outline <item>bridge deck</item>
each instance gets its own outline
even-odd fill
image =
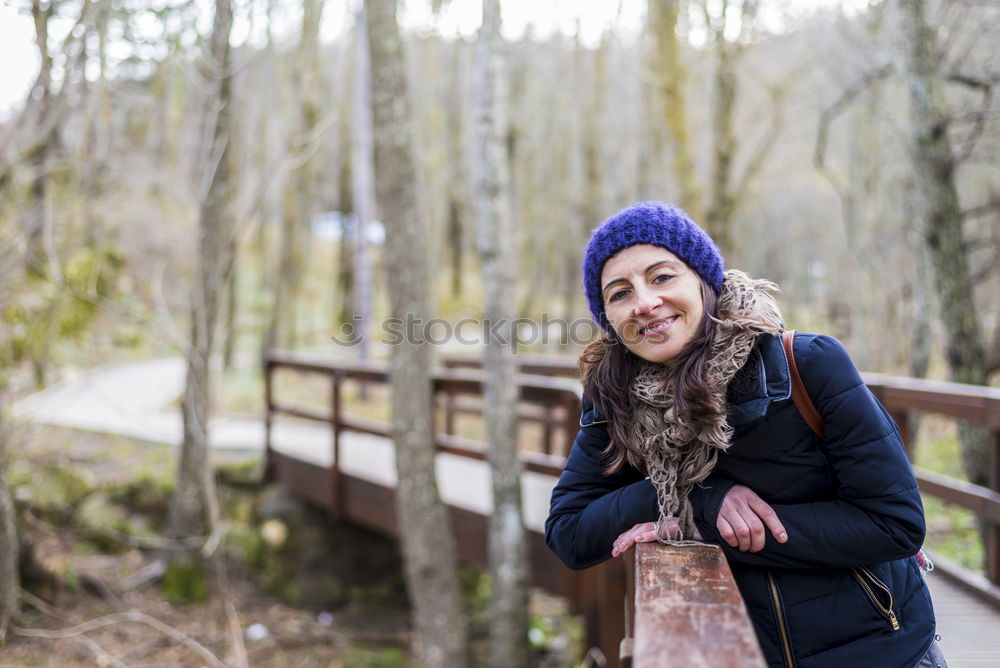
[[[942,647],[951,668],[1000,666],[1000,611],[972,596],[940,573],[932,572],[928,577],[937,615]],[[396,533],[391,491],[396,482],[392,445],[387,438],[348,431],[341,434],[340,468],[346,477],[344,501],[348,518],[376,529]],[[470,562],[486,565],[486,521],[492,506],[487,463],[443,452],[437,456],[437,471],[440,493],[451,508],[457,531],[466,533],[459,541],[460,556]],[[327,424],[277,417],[273,428],[272,446],[278,456],[278,479],[290,483],[299,491],[321,503],[327,503],[330,492],[327,472],[332,463],[332,432]],[[536,585],[573,598],[578,605],[599,605],[610,592],[594,590],[601,578],[586,579],[587,571],[575,574],[562,567],[545,548],[541,535],[555,478],[526,471],[522,477],[525,523],[530,532],[533,578]]]
[[[937,632],[941,637],[940,643],[950,668],[995,668],[1000,665],[1000,611],[972,596],[941,574],[932,571],[926,578],[932,595],[937,619]]]

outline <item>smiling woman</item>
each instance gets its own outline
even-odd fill
[[[571,568],[585,568],[625,553],[638,542],[660,541],[680,545],[706,540],[724,551],[770,666],[944,666],[934,642],[934,613],[915,555],[925,535],[921,501],[896,425],[865,386],[844,348],[828,335],[784,333],[773,284],[724,267],[722,256],[710,237],[681,210],[659,202],[640,202],[611,217],[595,230],[584,253],[584,288],[593,319],[606,333],[583,352],[580,362],[584,393],[581,427],[553,495],[546,530],[546,543]],[[822,419],[822,436],[810,429],[791,398],[794,367]]]

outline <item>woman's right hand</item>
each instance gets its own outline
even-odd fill
[[[720,537],[732,547],[744,551],[757,552],[764,548],[765,542],[765,525],[779,543],[787,542],[787,533],[773,509],[748,487],[736,484],[728,491],[722,503],[716,524]]]

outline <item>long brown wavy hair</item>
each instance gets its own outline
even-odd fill
[[[628,350],[616,333],[612,330],[587,346],[581,354],[578,364],[584,393],[607,421],[611,441],[604,452],[608,465],[605,472],[609,474],[618,471],[629,458],[627,445],[629,417],[632,412],[630,388],[638,372],[647,362]],[[664,382],[671,385],[676,402],[677,415],[694,422],[700,422],[725,410],[705,389],[704,379],[708,354],[715,337],[718,314],[718,297],[712,287],[699,276],[703,303],[703,313],[696,334],[688,344],[672,361],[671,370]],[[630,462],[642,468],[642,462]]]

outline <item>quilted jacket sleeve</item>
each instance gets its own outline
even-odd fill
[[[575,569],[587,568],[610,558],[613,540],[619,535],[636,524],[657,520],[658,509],[655,491],[650,481],[627,465],[614,474],[604,475],[603,452],[610,440],[606,427],[585,396],[580,430],[574,442],[563,472],[552,494],[549,515],[545,524],[546,545],[569,567]]]
[[[825,438],[820,444],[837,485],[836,499],[809,503],[772,505],[788,534],[788,541],[781,545],[767,532],[765,548],[758,553],[742,552],[720,541],[715,524],[721,504],[733,481],[710,480],[692,495],[699,530],[706,539],[719,541],[730,560],[757,565],[796,568],[848,567],[893,560],[913,555],[923,543],[925,526],[920,495],[896,425],[866,387],[842,344],[828,336],[797,337],[796,361],[804,383],[824,422]]]

